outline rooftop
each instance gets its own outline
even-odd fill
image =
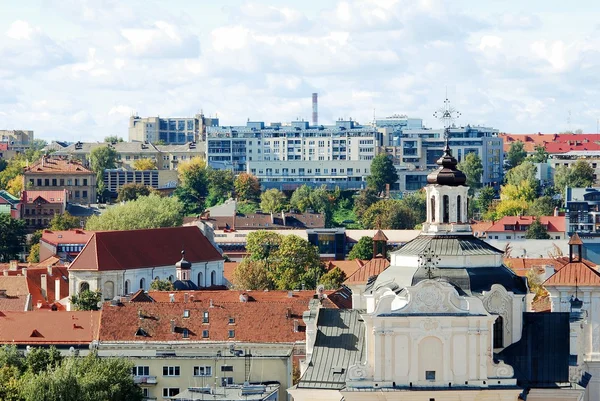
[[[504,216],[487,229],[487,232],[524,231],[523,226],[527,227],[535,221],[536,217],[534,216]],[[564,233],[566,228],[565,220],[565,216],[540,216],[539,219],[542,225],[546,226],[549,233]],[[513,229],[507,229],[506,226],[513,226]]]
[[[86,244],[95,232],[78,229],[73,230],[59,231],[43,230],[41,240],[45,242],[53,245],[64,244]]]
[[[496,255],[504,253],[483,241],[472,236],[434,235],[421,235],[392,253],[398,255],[418,255],[426,251],[439,256],[465,256],[488,255]]]
[[[373,276],[377,276],[386,269],[390,266],[390,262],[385,258],[381,257],[377,257],[367,262],[346,279],[345,284],[347,285],[366,284],[369,278]]]
[[[92,171],[85,167],[78,161],[60,157],[44,157],[25,169],[25,174],[47,173],[66,174],[94,174]]]
[[[22,201],[26,204],[31,204],[35,202],[39,198],[43,199],[48,203],[66,203],[68,196],[68,192],[65,188],[65,190],[49,191],[26,190],[22,192]]]

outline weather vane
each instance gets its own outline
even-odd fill
[[[433,113],[434,117],[443,122],[444,126],[444,135],[447,141],[449,135],[449,129],[453,121],[460,117],[461,113],[452,106],[451,105],[447,93],[447,88],[446,90],[446,97],[444,101],[444,107],[440,108]]]
[[[433,279],[433,272],[432,270],[436,268],[440,261],[440,257],[434,253],[430,246],[419,255],[418,260],[420,266],[427,270],[427,275],[428,279]]]

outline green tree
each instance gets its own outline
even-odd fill
[[[258,180],[254,175],[246,173],[240,173],[236,178],[234,182],[234,187],[236,195],[238,200],[243,201],[257,202],[259,200],[261,192],[260,188],[260,184]]]
[[[113,143],[123,142],[123,138],[119,137],[116,135],[112,135],[104,138],[104,142],[107,143]]]
[[[205,208],[204,200],[208,194],[208,189],[207,166],[205,161],[199,157],[194,157],[188,161],[180,163],[178,167],[178,173],[180,184],[173,194],[180,199],[184,206],[186,214],[197,213]]]
[[[261,195],[261,199],[260,206],[262,211],[268,213],[273,214],[281,211],[285,208],[286,202],[286,197],[282,192],[277,189],[273,188],[266,191]]]
[[[174,289],[173,283],[171,281],[167,280],[154,279],[151,283],[150,285],[150,289],[152,290],[159,291],[173,291]]]
[[[550,239],[549,235],[546,228],[542,224],[538,218],[536,218],[529,227],[526,232],[526,239]]]
[[[340,268],[336,266],[320,277],[319,282],[321,284],[326,288],[324,289],[330,289],[335,290],[341,287],[341,286],[346,279],[346,275]]]
[[[143,196],[148,196],[156,191],[153,188],[143,184],[130,183],[124,185],[119,189],[118,194],[117,201],[120,202],[135,200]]]
[[[26,241],[25,221],[13,219],[9,214],[4,214],[0,214],[0,261],[5,262],[18,258],[19,253],[23,251]]]
[[[520,141],[516,141],[512,142],[507,153],[506,158],[508,162],[510,168],[516,167],[524,161],[528,153],[524,149],[524,144]]]
[[[313,190],[310,195],[310,201],[312,209],[316,212],[321,213],[325,216],[325,222],[326,226],[330,226],[334,208],[334,205],[339,195],[329,191],[325,185],[322,186]]]
[[[35,232],[31,234],[29,241],[29,245],[37,244],[41,240],[43,233],[43,231],[41,230],[36,230]]]
[[[27,163],[25,156],[21,154],[18,154],[10,159],[7,164],[5,168],[0,172],[0,189],[4,189],[8,190],[10,187],[14,187],[15,179],[16,179],[23,174],[23,171]],[[11,192],[11,194],[16,195]]]
[[[8,161],[6,159],[0,158],[0,173],[5,170],[8,166]]]
[[[554,174],[554,186],[556,192],[562,194],[563,198],[564,198],[567,186],[570,186],[569,179],[570,173],[570,169],[566,166],[563,165],[556,167]]]
[[[50,348],[34,347],[29,350],[25,358],[25,366],[31,373],[37,374],[43,371],[57,368],[61,363],[63,359],[59,351],[53,345]]]
[[[27,257],[27,262],[34,264],[36,264],[40,262],[39,258],[40,254],[40,246],[39,242],[35,244],[33,244],[30,248],[29,253]]]
[[[427,218],[426,215],[426,211],[427,207],[426,202],[426,193],[423,189],[406,195],[400,200],[400,203],[413,213],[416,222],[419,223],[425,222]]]
[[[306,185],[302,185],[295,190],[292,194],[290,200],[290,206],[295,209],[303,213],[312,206],[311,199],[312,189]]]
[[[535,146],[535,152],[530,158],[533,163],[546,163],[548,160],[549,155],[544,146],[542,145],[539,145]]]
[[[9,366],[17,368],[20,371],[24,370],[24,364],[23,353],[14,345],[4,345],[0,347],[0,367]]]
[[[20,380],[21,373],[18,368],[11,366],[4,366],[0,365],[0,400],[7,401],[24,401],[21,395],[22,391],[22,384]]]
[[[527,202],[521,199],[502,199],[496,206],[494,210],[489,210],[484,216],[484,220],[490,220],[495,221],[500,219],[505,216],[516,216],[524,214],[527,210],[529,206]]]
[[[102,295],[100,291],[83,290],[77,295],[71,296],[70,300],[75,309],[79,311],[99,310],[98,304],[102,299]]]
[[[587,161],[581,159],[578,160],[569,167],[565,166],[560,166],[555,169],[554,179],[556,191],[564,195],[567,186],[573,188],[584,188],[593,186],[594,182],[594,170]]]
[[[270,278],[274,282],[277,289],[287,290],[301,288],[304,284],[304,288],[311,289],[316,288],[317,280],[324,271],[324,267],[320,260],[320,256],[317,248],[304,239],[295,235],[285,235],[282,240],[277,252],[277,256],[278,262],[269,266],[270,272]]]
[[[356,259],[365,260],[371,260],[373,257],[373,239],[368,236],[362,236],[359,240],[352,248],[349,253],[347,259],[352,260]]]
[[[522,181],[520,185],[507,184],[501,187],[500,198],[503,200],[507,199],[514,200],[518,199],[524,201],[528,203],[532,202],[536,199],[537,195],[536,189],[532,186],[531,182],[527,181]]]
[[[80,218],[71,215],[69,212],[66,211],[62,214],[55,214],[53,218],[51,219],[50,224],[50,230],[57,231],[61,231],[68,230],[81,227],[81,222]]]
[[[481,179],[483,172],[483,168],[482,161],[478,154],[474,152],[469,152],[465,157],[462,162],[458,164],[458,169],[462,171],[467,176],[466,184],[469,188],[469,193],[473,194],[475,189],[481,187]]]
[[[417,223],[413,212],[410,210],[398,200],[381,200],[372,205],[366,210],[361,218],[361,221],[364,227],[368,229],[374,229],[378,228],[383,229],[413,229]]]
[[[207,169],[208,193],[206,200],[206,207],[210,207],[215,205],[224,203],[228,199],[232,197],[234,186],[234,176],[232,170],[225,170]]]
[[[117,154],[116,150],[110,145],[94,148],[90,153],[89,160],[91,169],[95,172],[96,175],[97,191],[101,198],[105,197],[106,187],[104,181],[104,171],[107,169],[112,169],[116,168]]]
[[[528,215],[539,216],[550,216],[554,214],[554,209],[558,206],[556,202],[549,196],[541,196],[543,197],[536,198],[531,205],[528,211]]]
[[[518,186],[524,181],[528,182],[531,186],[533,188],[537,191],[539,187],[539,182],[537,178],[536,179],[537,167],[533,163],[528,160],[511,169],[506,173],[505,179],[505,183],[513,185]]]
[[[276,232],[265,230],[259,230],[257,231],[253,231],[248,234],[246,238],[246,249],[252,260],[269,260],[275,257],[282,240],[282,235],[276,233]]]
[[[271,280],[270,280],[265,260],[253,260],[250,258],[244,258],[234,271],[233,280],[234,287],[241,290],[262,290],[275,288]]]
[[[486,186],[479,191],[477,199],[479,204],[480,211],[485,214],[487,213],[491,205],[496,196],[496,193],[493,187]]]
[[[174,227],[182,225],[182,218],[183,204],[175,197],[162,197],[152,194],[149,196],[144,196],[132,201],[119,205],[110,208],[100,215],[91,216],[87,221],[86,225],[86,229],[94,231],[113,230],[125,230],[142,229],[166,227]]]
[[[361,190],[357,196],[354,201],[354,212],[359,219],[369,207],[377,202],[379,199],[375,190],[371,188],[364,189],[366,190]]]
[[[155,160],[148,158],[141,158],[133,162],[133,166],[134,170],[141,171],[153,170],[157,170],[157,165],[156,160]]]
[[[390,157],[385,154],[381,154],[374,157],[371,163],[370,169],[371,175],[367,177],[367,185],[371,188],[378,192],[382,191],[386,188],[386,184],[393,185],[398,179],[398,175],[395,167]]]

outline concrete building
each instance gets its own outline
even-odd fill
[[[23,186],[26,190],[33,191],[59,191],[66,190],[68,195],[67,202],[74,203],[88,204],[96,202],[96,174],[78,161],[60,157],[54,157],[43,156],[40,160],[25,168],[23,175]]]
[[[5,145],[7,151],[22,152],[30,148],[30,146],[34,139],[34,132],[30,130],[0,130],[0,144]]]
[[[153,188],[157,190],[170,189],[176,188],[178,183],[178,175],[176,170],[134,170],[114,169],[104,170],[104,181],[106,188],[110,191],[113,196],[117,196],[118,192],[124,185],[131,184],[142,184]]]
[[[131,116],[129,122],[129,141],[170,144],[183,144],[191,142],[199,143],[203,141],[206,133],[206,126],[218,126],[218,118],[206,117],[202,114],[197,114],[193,117],[179,118],[170,117],[168,118]]]
[[[570,168],[573,164],[579,160],[585,160],[594,170],[594,179],[597,184],[600,173],[600,149],[593,151],[570,151],[562,153],[558,153],[550,155],[548,160],[548,164],[554,170],[560,166],[564,166]]]
[[[22,191],[21,196],[21,214],[20,218],[24,220],[27,227],[32,229],[47,227],[49,223],[55,215],[62,215],[67,209],[68,190],[64,189],[62,190],[50,190],[46,191],[26,190]]]

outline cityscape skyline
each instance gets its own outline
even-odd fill
[[[332,124],[339,118],[352,118],[363,124],[397,113],[423,119],[426,126],[439,129],[440,125],[431,114],[444,97],[446,86],[453,104],[464,113],[459,125],[474,124],[487,126],[511,133],[554,132],[581,129],[585,132],[596,132],[600,113],[593,71],[600,62],[600,31],[590,12],[578,11],[558,2],[492,2],[485,5],[466,0],[450,3],[442,1],[290,1],[283,4],[266,1],[224,1],[217,5],[180,1],[163,4],[154,1],[145,3],[28,1],[15,5],[0,1],[1,38],[0,55],[5,61],[0,70],[0,124],[3,128],[35,130],[36,138],[93,141],[115,134],[126,138],[129,115],[190,117],[202,110],[208,117],[217,115],[223,125],[243,125],[246,121],[285,122],[311,119],[311,93],[319,92],[319,123]]]

